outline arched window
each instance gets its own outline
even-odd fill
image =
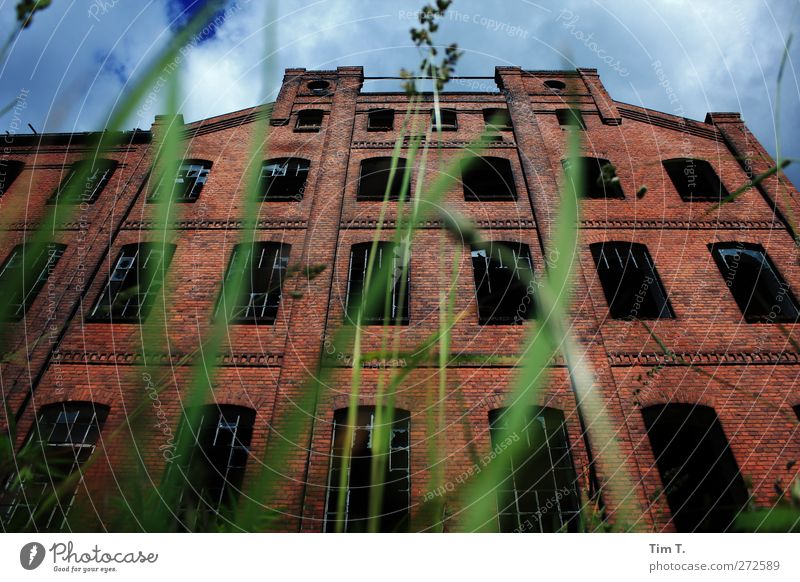
[[[581,172],[580,189],[586,199],[624,199],[624,193],[617,177],[615,167],[606,159],[590,157],[582,157],[580,164]],[[570,160],[561,161],[566,173],[570,166]],[[576,190],[579,184],[574,184]]]
[[[371,292],[365,296],[364,291],[368,276],[369,257],[373,242],[354,244],[351,249],[348,277],[347,300],[346,311],[349,318],[355,322],[363,300],[370,303],[363,306],[364,312],[360,323],[367,325],[380,325],[384,323],[391,325],[404,325],[409,323],[409,303],[410,267],[408,259],[403,256],[403,246],[392,242],[382,241],[377,244],[375,257],[373,261],[373,270],[369,276]]]
[[[674,317],[664,288],[646,246],[638,243],[608,241],[589,245],[608,305],[611,317],[618,319],[653,319]]]
[[[161,182],[152,192],[149,201],[159,201],[162,197],[169,198],[174,202],[183,203],[191,203],[197,200],[209,176],[212,165],[212,161],[197,159],[184,159],[176,167],[173,180],[166,179],[166,174]]]
[[[4,195],[22,171],[24,167],[24,163],[20,161],[2,159],[4,160],[0,160],[0,198]]]
[[[176,247],[171,244],[143,242],[123,246],[120,251],[108,280],[89,317],[93,321],[140,323],[146,318],[160,290]]]
[[[118,164],[115,160],[94,158],[94,159],[81,160],[72,164],[68,173],[57,189],[47,203],[71,204],[94,203],[108,183]]]
[[[406,158],[398,158],[394,160],[390,157],[377,157],[366,159],[361,161],[357,200],[363,201],[383,201],[387,196],[388,190],[388,200],[399,200],[403,189],[404,176],[406,171]],[[410,185],[406,192],[406,200],[410,197]],[[388,185],[391,177],[391,186]],[[394,162],[394,171],[392,168]]]
[[[469,201],[513,201],[517,199],[517,195],[510,161],[504,158],[492,157],[479,157],[475,156],[464,160],[461,164],[462,182],[465,199]]]
[[[193,439],[193,445],[189,450],[189,457],[184,466],[186,474],[179,503],[179,528],[190,531],[214,531],[215,526],[223,525],[232,518],[236,503],[241,492],[257,412],[250,408],[226,404],[215,404],[202,407],[193,429],[185,432],[181,436]]]
[[[512,242],[492,242],[479,246],[474,244],[471,251],[479,319],[479,324],[520,324],[534,316],[533,278],[533,270],[529,247],[524,244]]]
[[[578,531],[580,519],[580,506],[575,472],[563,413],[558,409],[533,407],[524,411],[519,429],[511,426],[512,410],[503,408],[489,411],[490,432],[493,450],[500,451],[494,462],[500,463],[501,471],[499,476],[502,480],[497,487],[499,524],[501,532],[541,532]]]
[[[265,161],[262,167],[259,184],[260,200],[265,201],[300,201],[303,197],[310,166],[309,160],[299,158],[278,158]]]
[[[672,522],[678,532],[724,532],[732,527],[737,516],[745,507],[749,497],[738,467],[716,413],[713,409],[705,406],[685,404],[652,405],[642,410],[645,425],[662,482],[662,487],[672,514]]]
[[[663,165],[680,196],[685,201],[704,201],[719,202],[728,196],[728,192],[720,180],[710,163],[705,160],[689,158],[678,158],[663,161]]]
[[[36,423],[29,433],[25,447],[29,448],[30,453],[22,456],[40,455],[37,462],[9,478],[0,492],[0,523],[5,531],[20,531],[30,529],[58,531],[66,528],[68,514],[73,504],[77,486],[66,489],[61,485],[74,473],[80,471],[82,466],[93,453],[109,411],[109,407],[91,402],[72,401],[47,405],[40,408],[36,418]]]
[[[410,413],[399,409],[380,409],[370,406],[359,406],[356,411],[354,424],[349,424],[349,408],[335,410],[334,418],[331,456],[325,514],[325,532],[363,532],[367,531],[394,532],[407,531],[410,500]],[[374,495],[379,495],[380,503],[376,503]],[[373,481],[373,475],[378,475],[377,481]],[[373,505],[378,505],[373,514]]]

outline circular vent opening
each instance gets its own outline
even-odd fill
[[[564,82],[557,80],[548,80],[544,81],[544,85],[548,88],[556,92],[560,92],[567,87]]]
[[[328,81],[320,80],[310,81],[307,85],[308,89],[315,95],[320,95],[322,96],[330,94],[330,84]]]

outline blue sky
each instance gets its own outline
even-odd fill
[[[455,0],[436,37],[441,43],[457,42],[464,53],[457,72],[463,75],[491,76],[496,65],[512,65],[530,69],[596,67],[614,99],[702,120],[708,111],[739,111],[773,156],[779,142],[784,156],[800,158],[800,84],[798,74],[800,39],[795,38],[781,85],[780,133],[774,124],[778,68],[788,34],[800,30],[800,10],[798,0],[623,0],[558,2]],[[274,97],[284,67],[329,68],[344,65],[364,65],[366,75],[396,75],[401,67],[412,68],[420,59],[407,34],[423,1],[353,0],[284,0],[272,5],[276,19],[268,22],[264,0],[228,0],[226,12],[181,61],[182,110],[187,122],[251,106]],[[169,37],[199,5],[192,0],[59,0],[35,17],[33,25],[18,37],[0,71],[3,104],[26,90],[22,127],[30,123],[39,131],[83,131],[102,128],[110,108]],[[127,123],[146,129],[163,107],[163,95],[154,95]],[[271,36],[275,75],[264,87],[260,79],[267,36]],[[0,27],[5,37],[13,26],[15,0],[0,0]],[[788,173],[800,185],[800,163]],[[5,115],[0,122],[8,131],[11,116]]]

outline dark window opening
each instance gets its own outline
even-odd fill
[[[2,159],[0,162],[0,197],[4,196],[10,187],[22,171],[24,167],[24,163],[19,161]]]
[[[385,241],[378,243],[371,273],[369,275],[369,294],[365,295],[364,290],[367,280],[372,242],[356,244],[352,246],[349,266],[346,311],[348,317],[355,322],[363,300],[369,303],[363,306],[362,325],[379,325],[386,323],[393,325],[407,325],[409,321],[409,304],[410,264],[403,255],[404,246]]]
[[[160,290],[175,249],[175,245],[145,242],[123,246],[104,289],[89,316],[89,320],[113,322],[141,322],[147,317]]]
[[[535,311],[533,289],[533,268],[529,248],[525,244],[510,242],[492,242],[482,246],[473,246],[471,252],[480,325],[520,324],[534,317]]]
[[[331,94],[330,87],[330,82],[323,80],[315,80],[307,83],[307,87],[311,93],[317,96],[327,96]]]
[[[392,157],[379,157],[366,159],[361,162],[357,199],[363,201],[383,201],[386,197],[388,188],[388,200],[396,201],[400,199],[403,188],[404,176],[406,172],[406,160],[402,158],[396,158],[396,166],[392,176]],[[406,191],[406,199],[409,199],[410,186]],[[391,187],[388,186],[391,176]]]
[[[547,80],[543,82],[544,86],[551,90],[555,93],[560,93],[566,88],[566,84],[562,81],[558,80]]]
[[[250,323],[273,324],[276,320],[282,297],[282,286],[287,272],[291,245],[269,242],[256,242],[248,245],[241,244],[235,246],[224,279],[218,309],[227,312],[228,320],[233,323]],[[228,296],[238,286],[238,300]]]
[[[663,164],[674,186],[684,201],[705,201],[718,202],[727,197],[728,192],[720,180],[710,163],[704,160],[687,158],[664,160]]]
[[[38,294],[45,284],[66,249],[66,245],[49,242],[39,246],[16,245],[0,269],[0,286],[3,290],[3,296],[0,300],[0,318],[12,321],[19,321],[30,308]]]
[[[484,123],[489,131],[508,131],[512,129],[510,116],[508,110],[504,108],[488,108],[483,110]]]
[[[61,485],[74,473],[81,471],[81,466],[93,453],[109,411],[108,407],[87,402],[65,402],[45,406],[40,409],[34,426],[26,439],[26,445],[35,459],[30,467],[20,467],[19,471],[6,480],[0,493],[0,523],[4,531],[20,531],[33,527],[37,530],[57,531],[66,529],[67,516],[74,502],[76,492],[82,481],[82,474],[74,488],[66,489]]]
[[[73,204],[94,203],[108,183],[118,164],[115,160],[93,159],[91,160],[83,160],[73,163],[66,177],[47,203]]]
[[[197,200],[209,176],[212,162],[204,160],[183,160],[177,167],[174,174],[175,178],[171,183],[169,179],[163,179],[157,188],[152,193],[149,200],[156,201],[164,197],[178,203],[191,203]]]
[[[800,308],[788,285],[778,271],[762,247],[756,244],[738,243],[722,243],[709,245],[712,254],[746,321],[750,323],[795,322],[800,315]]]
[[[473,157],[462,162],[462,181],[465,199],[469,201],[516,201],[517,195],[511,164],[508,159],[493,157]]]
[[[624,199],[624,193],[616,173],[616,168],[606,159],[587,157],[582,157],[580,166],[582,174],[581,179],[581,186],[585,198],[592,199]],[[570,163],[569,159],[561,161],[566,173],[569,169]]]
[[[349,409],[335,410],[325,520],[325,532],[368,532],[372,523],[377,532],[404,532],[408,530],[410,482],[409,412],[397,409],[384,409],[383,414],[378,415],[379,410],[370,406],[359,406],[356,412],[356,422],[351,428],[348,424]],[[349,454],[346,446],[348,435],[352,435]],[[346,469],[344,485],[342,489],[343,473]],[[375,481],[372,477],[373,473],[379,476]]]
[[[300,158],[279,158],[266,161],[262,166],[259,184],[260,200],[265,201],[300,201],[303,197],[310,166],[310,161]]]
[[[800,404],[793,406],[793,409],[799,421],[800,421]]]
[[[203,407],[195,429],[186,435],[194,441],[186,467],[186,475],[179,504],[179,528],[189,531],[214,531],[216,527],[229,523],[233,516],[235,506],[241,492],[255,421],[256,412],[252,409],[233,405],[220,404]]]
[[[590,247],[605,296],[610,308],[611,317],[617,319],[642,319],[673,318],[673,313],[664,289],[646,246],[641,244],[625,242],[594,243]]]
[[[563,128],[571,126],[577,127],[579,129],[584,130],[586,127],[583,117],[580,111],[576,109],[557,109],[555,113],[559,124]]]
[[[295,127],[295,131],[316,132],[320,131],[322,126],[324,113],[323,110],[307,109],[305,110],[298,111],[297,118],[297,122]]]
[[[532,408],[524,413],[522,431],[515,431],[509,424],[509,409],[496,409],[489,412],[491,441],[494,450],[501,450],[495,461],[500,464],[502,481],[497,486],[498,516],[500,532],[577,532],[580,528],[580,506],[577,485],[577,477],[571,455],[564,416],[560,410],[549,408]]]
[[[395,112],[391,109],[376,109],[368,111],[368,120],[367,131],[389,131],[393,129]]]
[[[457,118],[457,114],[455,109],[447,108],[439,108],[439,126],[437,123],[436,108],[432,112],[432,123],[435,130],[440,127],[442,131],[455,131],[458,129]]]
[[[724,532],[731,529],[737,516],[745,507],[748,497],[744,482],[721,425],[714,410],[704,406],[684,404],[668,404],[648,407],[642,410],[645,425],[662,482],[662,487],[672,514],[672,522],[678,532]]]

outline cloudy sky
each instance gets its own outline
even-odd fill
[[[613,98],[702,121],[707,111],[739,111],[773,156],[779,142],[783,156],[800,158],[800,84],[800,37],[793,40],[780,89],[779,132],[774,124],[779,65],[789,33],[800,31],[800,1],[792,0],[605,0],[599,1],[455,0],[436,38],[445,45],[456,41],[464,53],[457,72],[462,75],[491,76],[496,65],[512,65],[530,69],[596,67]],[[423,0],[281,0],[268,9],[266,0],[228,0],[227,9],[213,29],[207,29],[180,61],[183,91],[181,109],[187,122],[235,110],[273,99],[284,67],[329,69],[342,65],[363,65],[367,76],[396,75],[401,67],[413,68],[420,58],[407,33]],[[36,15],[33,24],[17,38],[0,67],[0,85],[3,105],[22,93],[25,109],[9,113],[0,119],[4,130],[27,131],[28,122],[38,131],[84,131],[102,128],[110,107],[126,90],[201,0],[54,0],[53,6]],[[126,126],[148,128],[163,104],[158,93],[141,105]],[[13,30],[16,0],[0,0],[0,30],[5,38]],[[262,83],[263,60],[270,54],[275,76]],[[481,90],[493,88],[453,84],[452,89]],[[799,163],[788,174],[800,186]],[[365,90],[388,89],[375,82],[365,85]]]

